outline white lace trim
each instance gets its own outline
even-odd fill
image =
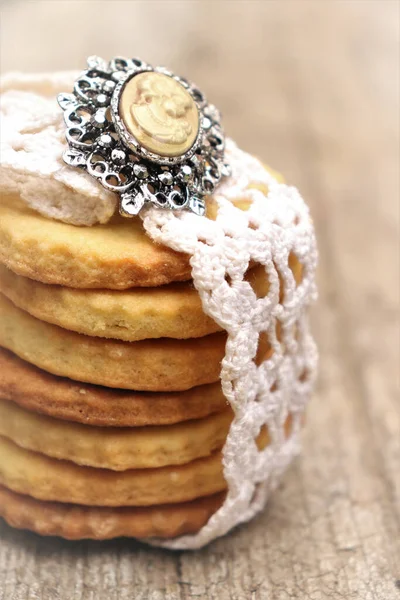
[[[236,414],[223,450],[224,474],[229,490],[224,504],[198,533],[167,542],[159,540],[157,544],[172,548],[199,548],[239,524],[250,519],[263,508],[269,495],[297,451],[303,411],[311,391],[315,375],[317,359],[315,346],[309,332],[307,309],[316,294],[314,278],[317,257],[314,233],[307,207],[296,189],[277,182],[263,167],[260,162],[238,149],[233,142],[228,141],[227,154],[233,169],[233,177],[221,187],[215,198],[219,208],[216,222],[187,213],[174,214],[150,208],[143,218],[145,229],[155,241],[190,254],[193,280],[202,300],[204,311],[228,332],[228,338],[221,373],[222,390]],[[258,299],[250,284],[243,279],[251,261],[264,265],[270,282],[268,296]],[[258,367],[254,363],[260,332],[267,331],[274,352],[271,358]],[[288,263],[290,253],[294,253],[303,265],[302,283],[297,287]],[[263,425],[267,426],[272,441],[265,450],[259,452],[255,441]],[[252,200],[251,208],[245,213],[234,206],[229,199],[239,198]],[[258,189],[247,189],[251,182],[269,186],[268,198]],[[284,425],[288,414],[292,415],[292,429],[289,438],[285,437]],[[285,291],[283,302],[279,303],[279,272]],[[276,330],[277,319],[282,325],[282,342],[277,341]]]
[[[64,125],[62,113],[56,101],[57,92],[72,89],[73,83],[76,73],[59,73],[55,74],[32,75],[10,74],[3,76],[0,80],[1,99],[0,108],[0,193],[16,193],[33,209],[44,215],[76,225],[90,225],[107,222],[115,212],[116,204],[116,195],[106,190],[88,174],[70,168],[63,163],[62,156],[66,146]]]
[[[146,540],[152,544],[177,549],[195,549],[228,532],[232,527],[250,519],[263,508],[269,496],[299,448],[299,435],[305,405],[311,393],[316,372],[317,352],[309,330],[307,311],[310,303],[316,297],[315,274],[317,255],[314,231],[307,206],[295,188],[279,183],[263,167],[259,161],[239,149],[228,139],[227,157],[232,166],[233,176],[219,187],[215,198],[218,208],[217,219],[213,221],[185,212],[172,213],[149,207],[142,216],[145,229],[152,239],[176,250],[190,254],[193,280],[202,300],[204,311],[226,330],[228,337],[221,372],[222,389],[235,414],[223,451],[224,476],[228,485],[228,493],[223,505],[197,534],[183,536],[173,540]],[[250,283],[243,279],[251,262],[264,265],[271,286],[266,297],[258,299]],[[258,367],[254,361],[261,332],[267,332],[273,355]],[[47,166],[61,160],[52,153],[52,148],[46,146],[39,166],[43,186],[48,185],[49,178],[43,177]],[[83,184],[76,179],[87,177],[82,173],[63,167],[65,180],[73,194]],[[294,253],[303,266],[302,282],[297,286],[288,262],[290,253]],[[257,449],[256,439],[263,425],[268,427],[270,443],[262,452]],[[234,206],[230,200],[239,198],[251,200],[250,210],[242,211]],[[254,182],[268,186],[269,192],[267,197],[258,189],[247,189]],[[293,418],[289,438],[285,436],[284,424],[289,414]],[[279,302],[280,278],[284,287],[284,300]],[[276,327],[278,320],[281,326],[281,341],[277,340]]]

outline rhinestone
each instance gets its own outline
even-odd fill
[[[204,117],[202,123],[203,129],[208,130],[212,126],[212,122],[208,117]]]
[[[107,104],[108,100],[106,94],[101,93],[96,97],[96,101],[97,105],[101,106],[105,106]]]
[[[144,179],[148,177],[148,171],[146,166],[139,164],[135,164],[133,168],[135,176],[141,179]]]
[[[107,122],[106,114],[104,109],[100,109],[93,115],[92,120],[92,122],[95,127],[100,128],[104,128]]]
[[[98,144],[103,147],[107,148],[111,147],[113,143],[113,139],[111,135],[107,134],[102,134],[104,135],[101,135],[98,141]]]
[[[172,173],[168,172],[164,172],[158,175],[158,178],[162,184],[167,185],[172,185],[173,181],[173,178]]]
[[[122,150],[118,149],[114,149],[111,154],[111,158],[117,163],[123,163],[126,159],[126,153]]]
[[[104,92],[109,94],[112,93],[116,85],[116,84],[114,81],[110,80],[106,80],[103,84],[102,88]]]
[[[180,174],[179,172],[180,177],[183,181],[187,182],[191,179],[192,175],[192,170],[190,166],[188,165],[183,165],[180,170]]]

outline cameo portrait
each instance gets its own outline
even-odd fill
[[[152,72],[144,72],[132,78],[126,86],[122,94],[120,106],[121,116],[130,132],[146,149],[162,156],[180,156],[190,149],[196,139],[199,128],[199,117],[197,107],[192,97],[178,81],[164,74]]]

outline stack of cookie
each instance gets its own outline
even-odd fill
[[[220,363],[224,355],[225,334],[202,310],[201,301],[190,280],[189,257],[155,244],[144,232],[140,219],[128,220],[116,215],[108,224],[82,228],[48,219],[26,207],[17,197],[2,198],[0,219],[0,513],[12,525],[69,538],[109,538],[121,535],[139,537],[171,537],[199,530],[223,502],[226,488],[220,454],[233,416],[219,384]],[[249,269],[248,282],[265,293],[268,283],[263,269]],[[267,342],[259,344],[257,363],[272,354]],[[268,433],[264,428],[257,441],[262,448],[268,443]],[[302,277],[298,263],[292,263],[298,280]],[[212,219],[212,201],[208,208]]]

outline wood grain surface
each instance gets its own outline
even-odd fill
[[[159,551],[131,541],[69,543],[56,539],[44,539],[0,525],[0,600],[308,600],[400,600],[400,414],[398,390],[399,344],[398,312],[399,292],[398,208],[399,204],[399,3],[395,0],[168,1],[124,2],[58,1],[5,2],[2,8],[1,71],[83,68],[86,55],[137,55],[191,77],[224,112],[226,131],[243,146],[285,173],[289,181],[296,184],[310,203],[318,234],[320,251],[319,281],[320,301],[314,312],[314,328],[321,354],[319,386],[308,411],[302,456],[292,466],[262,515],[197,553]],[[111,13],[120,15],[119,32]]]

